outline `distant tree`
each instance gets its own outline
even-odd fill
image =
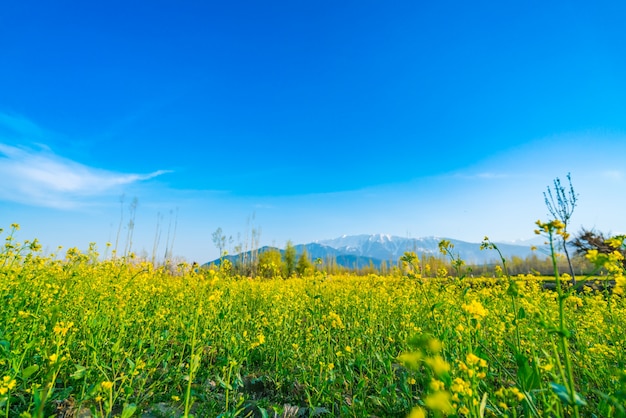
[[[218,227],[216,231],[212,233],[212,239],[214,244],[217,248],[219,252],[220,263],[221,262],[224,255],[224,250],[226,246],[226,236],[224,235],[221,227]]]
[[[274,249],[270,249],[263,252],[259,254],[259,276],[266,278],[272,278],[281,277],[283,269],[282,257],[280,251]]]
[[[288,278],[292,276],[295,270],[296,266],[296,256],[297,258],[296,250],[291,241],[289,240],[286,244],[284,254],[284,261],[285,277]]]
[[[327,255],[324,264],[326,273],[331,274],[335,274],[338,270],[338,265],[336,257],[332,255]]]
[[[575,237],[571,244],[576,249],[576,253],[584,256],[589,250],[596,249],[600,253],[607,254],[613,251],[612,247],[606,242],[607,239],[603,233],[592,229],[590,230],[583,228]]]
[[[571,174],[567,173],[567,178],[569,185],[568,189],[565,188],[558,177],[554,180],[553,184],[554,188],[547,187],[547,193],[543,192],[545,203],[549,212],[552,217],[561,221],[564,225],[564,233],[562,237],[562,247],[566,257],[572,278],[573,283],[576,284],[575,272],[569,254],[567,247],[567,241],[568,237],[567,228],[572,215],[577,203],[578,196],[575,192],[571,180]]]
[[[132,251],[133,238],[134,232],[136,212],[138,204],[138,198],[135,196],[129,206],[130,220],[129,218],[128,226],[126,247],[125,254],[128,257]]]
[[[380,265],[379,271],[381,275],[385,276],[389,274],[388,264],[386,260],[383,260]]]
[[[616,248],[602,232],[583,228],[575,237],[571,244],[576,250],[576,254],[584,256],[590,250],[596,250],[602,254],[610,254],[616,251],[620,252],[624,257],[621,261],[622,265],[626,268],[626,248],[622,247]]]
[[[322,258],[319,257],[315,259],[314,263],[317,269],[319,270],[323,264],[323,262]]]
[[[226,238],[223,234],[222,228],[218,227],[212,234],[212,240],[214,244],[218,249],[219,253],[221,254],[225,245],[226,241]]]
[[[302,253],[298,259],[295,269],[298,275],[302,277],[313,270],[313,266],[311,262],[305,248]]]

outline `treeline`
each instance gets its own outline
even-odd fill
[[[270,278],[304,277],[319,273],[328,275],[346,273],[365,275],[373,274],[382,275],[402,275],[404,270],[402,260],[387,260],[377,263],[370,259],[368,264],[356,262],[348,263],[335,257],[330,257],[311,259],[305,249],[299,255],[292,244],[288,242],[283,252],[274,248],[260,251],[253,255],[246,254],[225,258],[206,267],[219,269],[235,276]],[[546,276],[554,274],[550,257],[535,253],[524,258],[516,256],[505,259],[509,274],[514,276],[528,274]],[[456,276],[457,273],[450,260],[442,255],[422,253],[415,256],[419,259],[419,274],[425,278]],[[491,277],[496,275],[496,265],[502,266],[502,263],[493,263],[475,264],[467,264],[462,267],[468,276],[483,277]],[[575,274],[582,276],[590,274],[603,274],[594,270],[594,266],[582,255],[570,257]],[[567,257],[558,257],[558,265],[560,273],[570,273]]]

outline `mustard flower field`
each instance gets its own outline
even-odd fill
[[[37,241],[18,243],[9,232],[0,260],[0,417],[36,417],[140,417],[303,417],[550,416],[625,417],[626,381],[626,303],[622,294],[623,273],[618,269],[609,270],[618,283],[614,290],[573,289],[565,277],[557,277],[557,290],[544,290],[543,279],[531,276],[508,277],[500,265],[489,278],[465,278],[459,261],[457,277],[422,279],[417,260],[409,255],[403,258],[403,268],[388,276],[329,275],[319,271],[285,280],[232,277],[219,270],[186,265],[156,267],[151,263],[125,258],[102,260],[93,246],[83,252],[72,248],[60,255],[42,256]],[[591,253],[590,257],[610,267],[618,259]],[[559,231],[559,224],[542,224],[548,238]],[[494,251],[495,245],[485,241],[485,251]]]

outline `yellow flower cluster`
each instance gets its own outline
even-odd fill
[[[480,403],[480,399],[478,395],[479,381],[486,378],[486,372],[488,365],[486,361],[472,353],[465,355],[465,361],[459,361],[457,369],[460,371],[462,376],[456,377],[453,381],[451,387],[453,404],[461,415],[470,415],[471,411],[478,407]]]
[[[105,391],[109,391],[113,388],[114,384],[113,382],[109,381],[103,381],[101,384],[101,388]]]
[[[338,314],[332,311],[326,316],[324,316],[324,320],[328,322],[329,322],[331,328],[338,329],[342,329],[345,327],[341,318]]]
[[[479,321],[488,315],[488,310],[484,308],[481,302],[475,300],[467,304],[462,304],[462,308],[470,317]]]
[[[7,375],[7,376],[2,377],[4,378],[0,381],[0,395],[4,395],[15,388],[16,386],[16,380]]]
[[[53,328],[53,332],[57,335],[61,337],[65,337],[70,329],[71,329],[75,323],[71,322],[66,323],[62,321],[56,324]]]
[[[535,222],[538,228],[534,233],[538,235],[543,234],[550,235],[554,234],[562,236],[566,240],[569,238],[569,234],[565,230],[566,225],[560,220],[556,219],[548,222],[542,222],[539,220]]]
[[[259,334],[254,342],[252,342],[251,347],[251,349],[253,349],[265,343],[266,339],[266,338],[263,334]]]
[[[615,281],[614,293],[622,296],[625,292],[626,286],[626,271],[623,252],[621,252],[626,244],[626,236],[620,235],[606,240],[606,244],[614,250],[609,253],[601,253],[596,249],[592,249],[587,252],[586,257],[587,259],[598,267],[602,267],[612,276]]]
[[[515,388],[502,389],[502,397],[493,393],[514,374],[518,365],[508,343],[515,342],[518,330],[520,351],[536,365],[542,391],[549,394],[549,377],[559,372],[558,358],[550,351],[550,327],[557,315],[559,302],[566,301],[566,326],[575,331],[575,374],[590,377],[576,380],[582,396],[598,391],[614,395],[620,388],[611,374],[626,348],[626,331],[619,325],[626,314],[625,298],[593,292],[574,294],[560,300],[542,289],[543,279],[529,275],[515,277],[521,295],[514,310],[503,279],[468,277],[461,281],[434,278],[417,282],[396,276],[315,275],[287,280],[262,280],[226,276],[223,272],[169,265],[161,267],[135,259],[97,261],[71,249],[70,257],[34,258],[5,266],[0,258],[0,295],[8,295],[0,312],[0,323],[4,324],[0,345],[0,395],[9,397],[9,417],[21,410],[35,410],[29,401],[37,389],[48,387],[50,376],[73,387],[100,388],[79,400],[80,390],[64,393],[91,408],[121,409],[124,402],[181,402],[187,383],[207,397],[206,403],[223,409],[226,387],[234,397],[241,395],[240,378],[245,382],[251,376],[293,389],[294,396],[311,396],[310,402],[349,416],[385,415],[379,405],[395,408],[420,403],[411,416],[455,414],[479,416],[480,403],[486,393],[487,411],[514,407],[518,417],[523,411],[519,404],[524,394]],[[552,406],[539,397],[534,400],[538,416],[550,415]],[[617,266],[621,257],[615,252],[603,260]],[[14,378],[16,358],[22,364],[17,385]],[[584,413],[607,416],[590,405]],[[57,399],[59,385],[53,385],[51,399]],[[415,332],[428,337],[412,343]],[[222,410],[212,410],[205,416],[218,416]],[[193,363],[200,364],[195,375],[190,372]]]
[[[525,395],[520,391],[518,387],[514,386],[506,388],[502,387],[494,393],[497,399],[497,406],[504,411],[508,411],[512,407],[518,404],[525,399]]]

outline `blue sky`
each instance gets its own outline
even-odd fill
[[[547,219],[542,193],[555,177],[564,179],[569,171],[580,197],[572,222],[574,232],[582,225],[612,232],[626,232],[623,213],[626,202],[626,34],[621,23],[626,10],[625,2],[540,1],[485,2],[343,1],[209,2],[139,1],[132,2],[24,1],[5,4],[0,19],[0,176],[0,219],[5,229],[13,222],[22,224],[21,239],[38,237],[51,252],[59,245],[85,247],[94,240],[104,252],[104,243],[115,240],[118,225],[129,221],[129,204],[137,198],[133,249],[163,255],[168,226],[177,218],[173,253],[192,261],[205,261],[218,256],[210,235],[219,227],[238,244],[253,227],[261,230],[261,244],[283,246],[289,238],[296,244],[356,233],[384,233],[414,237],[435,235],[479,242],[485,234],[498,241],[531,238],[536,218]]]

